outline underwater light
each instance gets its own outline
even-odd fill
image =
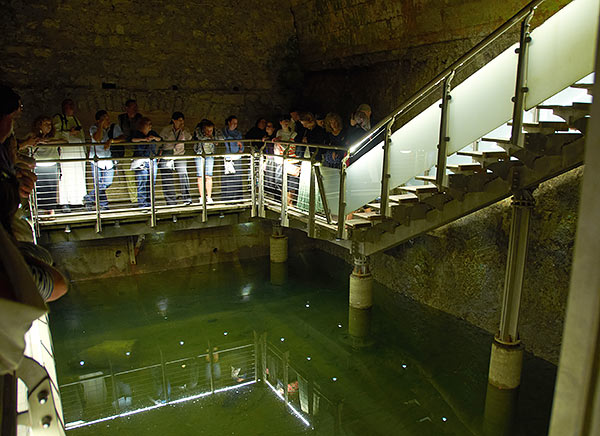
[[[407,368],[407,365],[406,364],[402,364],[402,368],[405,369]]]
[[[336,382],[337,381],[337,377],[332,377],[332,381]]]
[[[80,366],[84,366],[85,362],[85,361],[82,360],[79,362]]]
[[[447,422],[447,418],[445,417],[443,417],[441,418],[443,422]]]
[[[127,351],[125,354],[126,356],[130,356],[131,352]]]
[[[305,358],[309,361],[312,359],[310,358],[312,357],[308,356]]]
[[[342,324],[340,322],[338,325],[338,328],[342,328]]]
[[[228,334],[227,330],[226,332],[223,333],[225,337],[226,336],[228,335]]]
[[[284,336],[283,338],[282,336],[280,339],[281,342],[284,342],[285,340]]]
[[[184,341],[180,341],[179,344],[179,345],[183,346],[184,345]]]

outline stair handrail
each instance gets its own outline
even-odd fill
[[[523,20],[534,10],[546,0],[532,0],[508,20],[491,33],[421,88],[407,100],[377,124],[369,131],[365,133],[357,143],[350,147],[349,151],[345,159],[346,164],[351,156],[364,149],[371,141],[375,139],[387,124],[394,121],[408,109],[412,106],[417,103],[447,77],[479,54],[514,26]]]

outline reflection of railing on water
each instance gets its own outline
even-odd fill
[[[262,379],[270,390],[274,392],[286,405],[293,414],[308,427],[315,427],[317,420],[320,432],[330,427],[330,432],[323,431],[328,434],[339,434],[341,427],[341,402],[332,400],[324,395],[319,385],[311,375],[307,374],[298,368],[290,361],[290,351],[283,352],[274,345],[267,342],[265,333],[260,340],[259,348],[263,357],[260,361],[261,365],[260,371]]]
[[[208,352],[190,357],[169,361],[164,360],[161,352],[161,362],[141,368],[108,374],[100,372],[81,377],[79,381],[60,386],[66,425],[67,429],[96,424],[101,422],[150,410],[164,406],[188,401],[248,385],[256,382],[256,360],[255,343],[248,343],[224,349],[209,347]]]

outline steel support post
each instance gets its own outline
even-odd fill
[[[516,343],[518,339],[518,322],[525,265],[526,260],[530,218],[532,209],[535,203],[531,191],[524,190],[514,194],[512,201],[512,213],[508,252],[500,326],[497,340],[506,344]]]
[[[99,174],[98,159],[95,155],[94,162],[92,165],[93,169],[93,178],[95,203],[96,215],[96,233],[100,233],[102,230],[100,206],[99,179]]]
[[[156,227],[156,220],[155,187],[155,178],[154,171],[156,163],[154,158],[149,159],[149,169],[150,191],[150,205],[151,219],[150,224],[152,228]]]
[[[265,167],[265,157],[262,151],[260,151],[259,164],[259,170],[258,175],[259,179],[259,183],[258,210],[258,216],[264,218],[266,217],[265,212],[265,202],[264,185],[265,181],[263,168]]]
[[[202,153],[201,176],[201,189],[202,211],[202,222],[207,222],[207,209],[206,188],[206,170],[205,172],[206,166],[206,154],[202,146]]]
[[[384,217],[391,218],[391,211],[389,199],[390,189],[390,180],[391,176],[389,166],[390,166],[389,157],[391,142],[391,130],[396,118],[392,118],[386,127],[386,131],[383,149],[383,162],[381,186],[381,213]]]
[[[349,279],[349,304],[351,308],[360,309],[369,309],[372,305],[372,287],[373,279],[368,264],[367,257],[354,251],[354,267]]]
[[[283,353],[283,368],[284,396],[284,400],[286,407],[289,402],[289,393],[288,389],[289,381],[289,355],[290,355],[289,351],[287,351]]]
[[[255,150],[251,149],[250,160],[250,173],[251,195],[251,202],[252,206],[251,211],[251,217],[257,217],[257,208],[256,175],[255,160],[254,151]],[[262,175],[262,171],[263,173],[262,166],[259,170]]]
[[[280,222],[282,226],[288,226],[289,224],[288,216],[287,211],[288,203],[287,205],[288,197],[287,169],[286,166],[286,159],[289,148],[289,144],[285,150],[283,155],[282,172],[282,183],[281,206],[281,211]]]
[[[448,179],[446,174],[447,154],[447,146],[450,139],[448,129],[449,103],[451,99],[450,90],[451,92],[451,83],[456,71],[452,71],[445,79],[443,83],[442,102],[440,106],[441,112],[439,138],[437,162],[436,169],[436,178],[435,185],[441,190],[448,186]]]
[[[338,218],[337,239],[342,239],[344,235],[345,226],[346,204],[345,193],[346,175],[346,171],[347,161],[343,159],[340,171],[340,178],[339,197]]]
[[[315,224],[316,202],[316,197],[315,174],[315,162],[311,162],[310,174],[309,193],[309,213],[307,227],[307,232],[309,237],[314,238],[315,236]]]
[[[527,83],[527,73],[529,45],[531,41],[530,32],[530,22],[534,13],[534,9],[532,9],[523,21],[521,25],[520,44],[516,51],[518,54],[518,61],[516,83],[515,95],[513,99],[514,104],[513,109],[513,117],[511,133],[511,144],[518,147],[523,147],[523,136],[522,132],[523,120],[523,116],[525,108],[526,93],[528,92]]]
[[[34,238],[34,243],[38,244],[37,243],[37,239],[40,235],[39,214],[38,205],[37,190],[35,183],[33,188],[32,195],[29,200],[30,212],[33,224],[34,224],[34,230],[33,234]]]
[[[315,174],[319,191],[319,193],[322,203],[327,222],[330,225],[332,221],[331,216],[331,211],[329,208],[327,199],[325,193],[325,189],[321,170],[321,166],[315,166]]]

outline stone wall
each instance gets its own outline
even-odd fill
[[[59,242],[45,245],[51,252],[58,268],[65,273],[70,281],[91,280],[113,277],[120,277],[199,266],[208,267],[227,262],[237,262],[241,259],[247,259],[265,257],[265,262],[269,263],[269,243],[272,227],[270,222],[262,220],[235,225],[196,230],[169,232],[159,232],[147,234],[141,245],[134,265],[130,261],[128,244],[136,243],[138,237],[110,238],[100,240]],[[290,230],[288,234],[290,247],[296,254],[314,247],[314,241],[308,238],[304,232]]]
[[[304,99],[308,107],[322,112],[335,111],[348,116],[361,102],[372,104],[374,120],[383,118],[425,84],[527,4],[527,0],[511,0],[499,2],[476,0],[408,0],[404,1],[324,0],[291,0],[303,68],[307,70],[304,91]],[[548,0],[537,9],[532,23],[534,27],[570,1],[568,0]],[[512,32],[516,38],[519,25]],[[498,48],[507,47],[504,41]]]
[[[510,200],[505,200],[403,244],[390,250],[371,256],[370,263],[375,279],[392,290],[465,320],[492,333],[498,330],[506,263],[511,214]],[[536,204],[531,221],[528,257],[524,280],[519,330],[526,349],[554,364],[558,363],[566,304],[569,286],[579,199],[579,188],[584,168],[579,168],[542,184],[534,193]],[[327,243],[319,243],[319,248],[353,262],[348,252]]]
[[[297,68],[287,55],[294,32],[293,21],[286,0],[266,0],[165,2],[156,0],[137,2],[122,0],[55,0],[45,1],[35,0],[25,4],[15,1],[4,1],[0,20],[6,39],[0,48],[0,79],[14,86],[24,96],[25,114],[19,126],[21,131],[28,129],[32,119],[41,114],[52,115],[59,112],[62,98],[72,97],[79,106],[79,114],[84,124],[90,125],[95,111],[102,108],[119,113],[125,100],[132,97],[139,100],[141,112],[155,117],[155,126],[164,126],[173,110],[183,110],[191,127],[203,117],[211,118],[220,126],[230,113],[239,114],[241,130],[248,129],[259,115],[277,113],[289,106],[285,80],[287,73]]]

